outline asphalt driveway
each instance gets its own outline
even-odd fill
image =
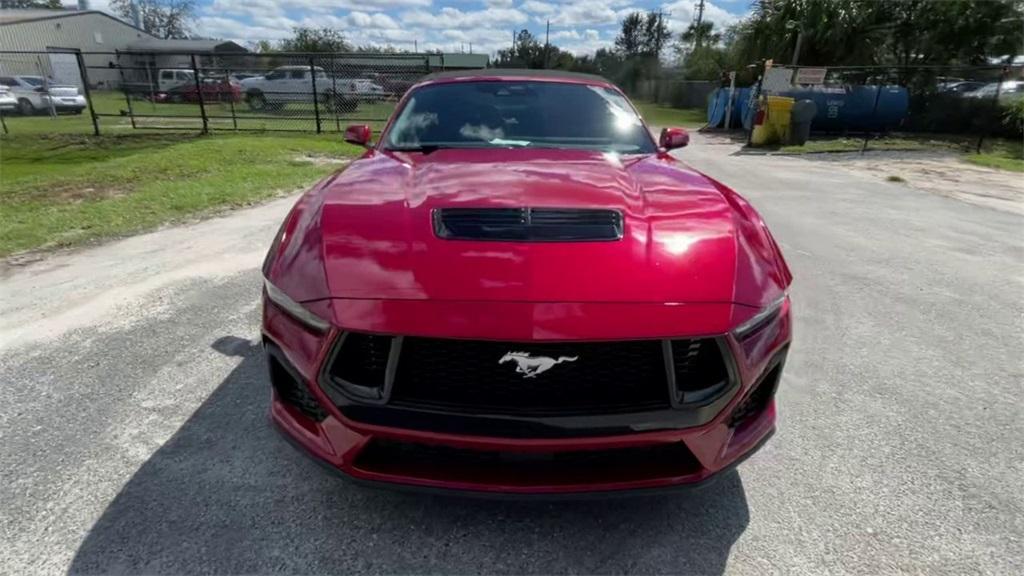
[[[267,419],[268,388],[257,340],[261,257],[291,200],[283,200],[209,221],[157,232],[2,270],[0,291],[0,573],[360,573],[805,573],[1021,573],[1024,569],[1024,217],[916,190],[824,161],[742,155],[698,137],[680,156],[749,197],[769,222],[793,269],[796,334],[780,393],[780,429],[765,449],[716,485],[688,496],[558,504],[498,502],[398,495],[349,487],[300,455],[274,433]]]

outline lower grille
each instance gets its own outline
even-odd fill
[[[668,407],[668,389],[660,341],[647,341],[525,344],[517,343],[417,338],[404,338],[391,400],[392,404],[499,414],[573,414],[639,411]],[[533,358],[544,357],[554,360],[554,365],[529,377],[531,366],[517,372],[521,362],[514,353],[524,353]]]
[[[295,408],[306,417],[317,422],[323,421],[327,416],[326,412],[304,383],[299,380],[269,348],[267,357],[271,383],[281,402]]]
[[[374,439],[357,457],[354,464],[356,468],[376,473],[440,481],[459,481],[522,487],[583,484],[593,483],[595,479],[610,483],[685,476],[701,471],[699,462],[688,448],[680,442],[645,447],[561,452],[518,453],[467,449],[378,439]]]
[[[781,372],[781,366],[777,365],[741,400],[730,416],[729,426],[735,428],[741,427],[761,414],[773,399]]]

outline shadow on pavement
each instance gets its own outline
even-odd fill
[[[343,482],[297,452],[275,433],[268,419],[269,396],[262,349],[243,340],[229,337],[219,339],[214,348],[243,360],[186,423],[132,477],[89,532],[73,559],[70,573],[289,573],[364,572],[387,573],[606,573],[613,572],[722,574],[732,546],[749,523],[748,509],[740,477],[734,471],[707,488],[688,495],[561,503],[513,502],[409,495],[359,488]]]

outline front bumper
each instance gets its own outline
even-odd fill
[[[52,105],[55,110],[59,111],[78,110],[82,110],[88,106],[85,97],[80,95],[72,97],[48,96],[41,97],[43,107],[48,108]]]
[[[270,412],[274,424],[283,435],[318,462],[359,483],[395,488],[495,496],[536,495],[613,495],[702,486],[756,452],[774,432],[776,419],[774,392],[783,367],[790,335],[788,305],[766,338],[755,345],[730,342],[740,368],[741,385],[715,408],[716,412],[697,425],[656,424],[652,430],[642,426],[601,428],[597,433],[575,430],[570,433],[512,437],[477,426],[455,426],[448,430],[422,429],[401,418],[387,422],[349,418],[317,383],[317,375],[327,356],[336,333],[314,335],[271,304],[264,304],[264,340],[268,359],[302,386],[312,400],[312,408],[274,391]],[[732,418],[753,391],[768,389],[768,400],[738,425]],[[748,361],[754,353],[761,360]]]

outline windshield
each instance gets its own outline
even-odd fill
[[[651,137],[624,96],[618,91],[598,86],[568,83],[525,81],[480,81],[432,85],[418,89],[411,95],[385,139],[386,149],[414,149],[433,146],[469,148],[506,147],[535,147],[597,150],[622,153],[651,153],[656,149]]]
[[[35,87],[39,87],[44,86],[44,80],[42,77],[26,76],[22,76],[21,78],[25,83]]]

